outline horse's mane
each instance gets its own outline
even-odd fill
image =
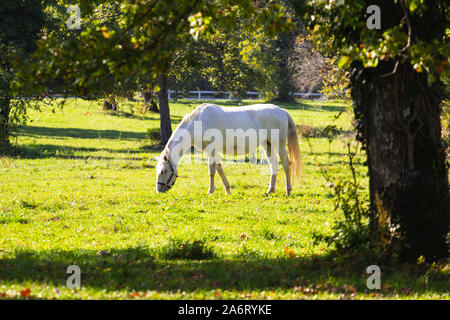
[[[167,156],[168,159],[170,159],[170,150],[166,147],[165,147],[162,152],[160,156],[160,159],[165,156]]]
[[[210,103],[203,103],[197,107],[190,113],[184,116],[182,121],[180,125],[196,118],[201,111],[208,105],[213,105]],[[168,146],[173,136],[172,136],[167,143],[160,156],[160,160],[161,162],[165,155],[170,162],[171,158],[170,150]]]

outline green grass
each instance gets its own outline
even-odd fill
[[[206,163],[180,164],[179,179],[167,194],[155,194],[155,157],[161,150],[150,148],[145,136],[148,128],[159,126],[159,115],[150,113],[142,114],[136,112],[139,102],[124,102],[120,114],[104,113],[99,103],[79,100],[68,100],[63,109],[42,106],[41,112],[31,110],[29,125],[20,129],[11,152],[0,159],[0,298],[13,299],[19,298],[98,299],[120,298],[181,299],[261,299],[366,298],[449,299],[449,264],[381,265],[383,288],[379,290],[367,290],[365,267],[379,261],[349,261],[325,243],[314,241],[314,234],[330,234],[333,223],[342,214],[334,209],[332,193],[321,173],[318,163],[329,169],[336,177],[350,174],[344,168],[347,160],[345,146],[340,139],[331,142],[325,137],[309,138],[310,146],[302,139],[301,148],[304,165],[303,185],[295,186],[290,197],[285,196],[284,175],[279,173],[276,194],[264,196],[269,181],[268,166],[245,163],[224,163],[223,167],[232,186],[232,194],[226,196],[218,178],[214,195],[208,197],[208,172]],[[333,124],[345,131],[351,129],[351,117],[342,101],[306,101],[297,104],[281,105],[289,110],[297,124],[319,129]],[[174,128],[199,102],[171,103],[171,114]],[[66,268],[73,264],[81,267],[81,289],[68,289]],[[367,176],[362,157],[358,157],[356,164],[360,180],[367,185]],[[222,100],[221,105],[233,105]]]

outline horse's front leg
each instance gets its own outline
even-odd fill
[[[274,192],[275,191],[275,187],[278,169],[278,160],[276,156],[275,151],[270,142],[267,141],[267,142],[261,145],[263,148],[270,166],[271,179],[270,181],[268,190],[266,194],[269,194]]]
[[[214,193],[214,177],[216,169],[216,167],[215,162],[211,161],[209,161],[209,165],[208,170],[209,170],[210,182],[208,192],[210,195]]]
[[[228,194],[230,193],[231,188],[229,183],[225,175],[222,167],[220,163],[216,163],[216,168],[218,173],[222,180],[225,187],[225,193]]]

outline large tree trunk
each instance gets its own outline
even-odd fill
[[[149,89],[144,89],[142,93],[144,100],[144,106],[145,110],[146,110],[157,113],[159,112],[157,105],[153,98],[153,89],[151,88]]]
[[[375,78],[376,70],[365,70],[353,79],[353,98],[357,105],[355,109],[360,131],[366,146],[370,179],[371,224],[374,230],[378,230],[381,242],[388,247],[399,248],[402,257],[410,261],[422,255],[431,260],[448,255],[446,236],[449,230],[449,212],[448,179],[443,147],[441,141],[440,110],[441,93],[438,83],[428,87],[426,75],[417,73],[408,62],[399,65],[395,73],[383,78]],[[392,64],[386,70],[393,70]]]
[[[168,95],[167,78],[167,74],[162,74],[158,80],[158,85],[160,89],[157,95],[158,96],[158,100],[160,111],[160,124],[161,144],[164,145],[167,143],[172,133],[170,114]]]
[[[9,139],[10,131],[9,117],[10,109],[10,98],[4,97],[0,97],[0,152],[6,150],[10,145]]]

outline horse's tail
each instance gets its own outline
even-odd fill
[[[292,182],[300,182],[302,173],[302,164],[298,138],[296,126],[290,114],[286,111],[288,118],[288,142],[289,160],[290,164],[289,169],[289,174]]]

